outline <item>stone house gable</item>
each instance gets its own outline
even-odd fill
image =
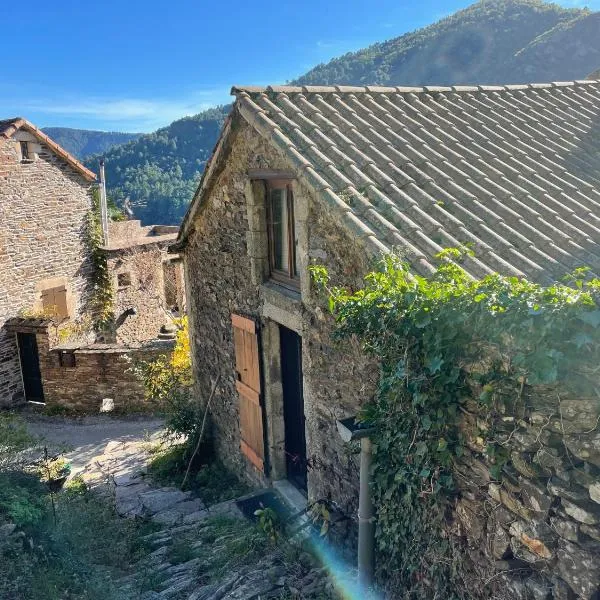
[[[12,405],[25,398],[16,333],[6,331],[5,322],[21,313],[38,314],[55,305],[61,319],[75,321],[84,314],[89,292],[89,276],[92,268],[85,240],[86,217],[91,207],[91,187],[94,175],[32,125],[21,118],[0,122],[0,406]],[[21,338],[25,344],[28,338]]]
[[[283,171],[291,167],[284,157],[241,120],[231,124],[233,141],[199,213],[190,225],[192,230],[181,253],[183,257],[195,376],[198,396],[205,399],[212,382],[220,375],[220,382],[211,408],[213,433],[218,455],[231,467],[258,483],[285,480],[289,463],[286,448],[281,355],[281,327],[301,336],[306,449],[306,463],[302,466],[308,471],[308,492],[311,497],[332,497],[354,508],[357,500],[357,457],[347,450],[337,434],[335,420],[356,411],[372,394],[375,371],[355,348],[340,348],[330,339],[331,325],[324,312],[323,299],[316,297],[306,268],[311,261],[327,264],[335,279],[349,285],[358,285],[369,264],[366,255],[301,181],[293,181],[300,266],[300,291],[289,290],[269,280],[266,252],[265,207],[259,188],[248,180],[248,170],[272,169]],[[259,337],[265,452],[265,470],[258,469],[240,449],[240,403],[236,382],[236,362],[232,315],[239,315],[256,322]],[[302,423],[287,423],[288,428],[302,428]]]

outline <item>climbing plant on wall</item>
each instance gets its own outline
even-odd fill
[[[94,326],[97,331],[105,331],[111,327],[113,320],[113,289],[105,253],[102,249],[103,241],[103,236],[100,213],[100,198],[98,189],[94,189],[92,193],[92,209],[88,212],[87,227],[87,240],[93,268],[91,278],[92,290],[90,300],[90,306],[94,321]]]
[[[361,414],[376,428],[373,491],[378,513],[377,535],[379,575],[390,587],[408,591],[411,598],[438,598],[464,598],[471,594],[460,585],[460,562],[444,526],[449,502],[456,490],[452,467],[468,448],[477,447],[497,477],[508,457],[504,445],[507,436],[494,428],[494,417],[511,411],[522,396],[525,386],[571,385],[577,389],[592,389],[600,354],[600,280],[588,278],[586,269],[577,269],[561,282],[546,287],[523,279],[492,274],[480,279],[471,278],[459,264],[469,250],[449,248],[438,255],[439,266],[429,278],[411,274],[408,264],[394,255],[383,258],[378,268],[366,276],[363,289],[353,292],[331,286],[326,268],[317,265],[311,268],[314,281],[327,293],[329,305],[337,324],[336,336],[340,341],[357,335],[365,352],[381,361],[380,381],[375,400]],[[466,440],[460,420],[466,404],[477,403],[485,417],[476,440]]]

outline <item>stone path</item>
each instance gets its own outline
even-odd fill
[[[264,600],[272,598],[287,598],[297,600],[315,598],[334,598],[332,583],[310,554],[304,553],[301,561],[285,562],[281,547],[275,545],[266,555],[244,562],[243,558],[235,568],[225,573],[215,581],[201,574],[202,559],[197,555],[216,556],[228,553],[227,544],[233,540],[222,535],[219,524],[213,517],[220,516],[240,520],[240,529],[247,528],[247,522],[233,500],[208,507],[189,493],[170,487],[156,487],[145,477],[147,465],[151,457],[150,450],[159,438],[159,431],[143,440],[116,440],[108,443],[102,453],[92,458],[79,474],[90,487],[115,502],[116,511],[123,517],[149,519],[161,525],[161,530],[146,537],[153,551],[136,566],[133,573],[118,583],[123,592],[123,598],[138,598],[142,600],[172,599],[177,600]],[[183,551],[184,557],[178,556]]]

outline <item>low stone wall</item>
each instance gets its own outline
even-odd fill
[[[84,413],[96,413],[100,411],[103,399],[108,398],[114,400],[114,410],[120,412],[150,410],[156,407],[146,399],[143,384],[131,370],[134,361],[151,360],[162,354],[171,353],[174,343],[170,342],[136,348],[96,345],[73,350],[74,366],[65,366],[69,357],[61,356],[61,349],[48,350],[48,337],[37,335],[40,352],[40,360],[46,405],[50,408],[55,407],[62,409]]]
[[[468,576],[474,591],[482,598],[516,598],[540,600],[596,599],[600,597],[600,403],[598,396],[586,397],[551,388],[529,388],[525,386],[522,397],[500,404],[500,416],[492,422],[478,410],[476,402],[465,403],[464,432],[471,450],[458,462],[456,474],[461,494],[455,505],[453,534],[462,537]],[[500,477],[491,477],[490,462],[484,458],[481,431],[486,430],[506,453]]]

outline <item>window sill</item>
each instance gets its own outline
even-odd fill
[[[33,159],[21,159],[20,163],[21,162],[23,164],[30,164],[35,162],[35,160]]]
[[[279,293],[284,295],[292,300],[301,301],[301,294],[300,287],[293,284],[284,282],[276,279],[269,279],[263,283],[263,288]]]

